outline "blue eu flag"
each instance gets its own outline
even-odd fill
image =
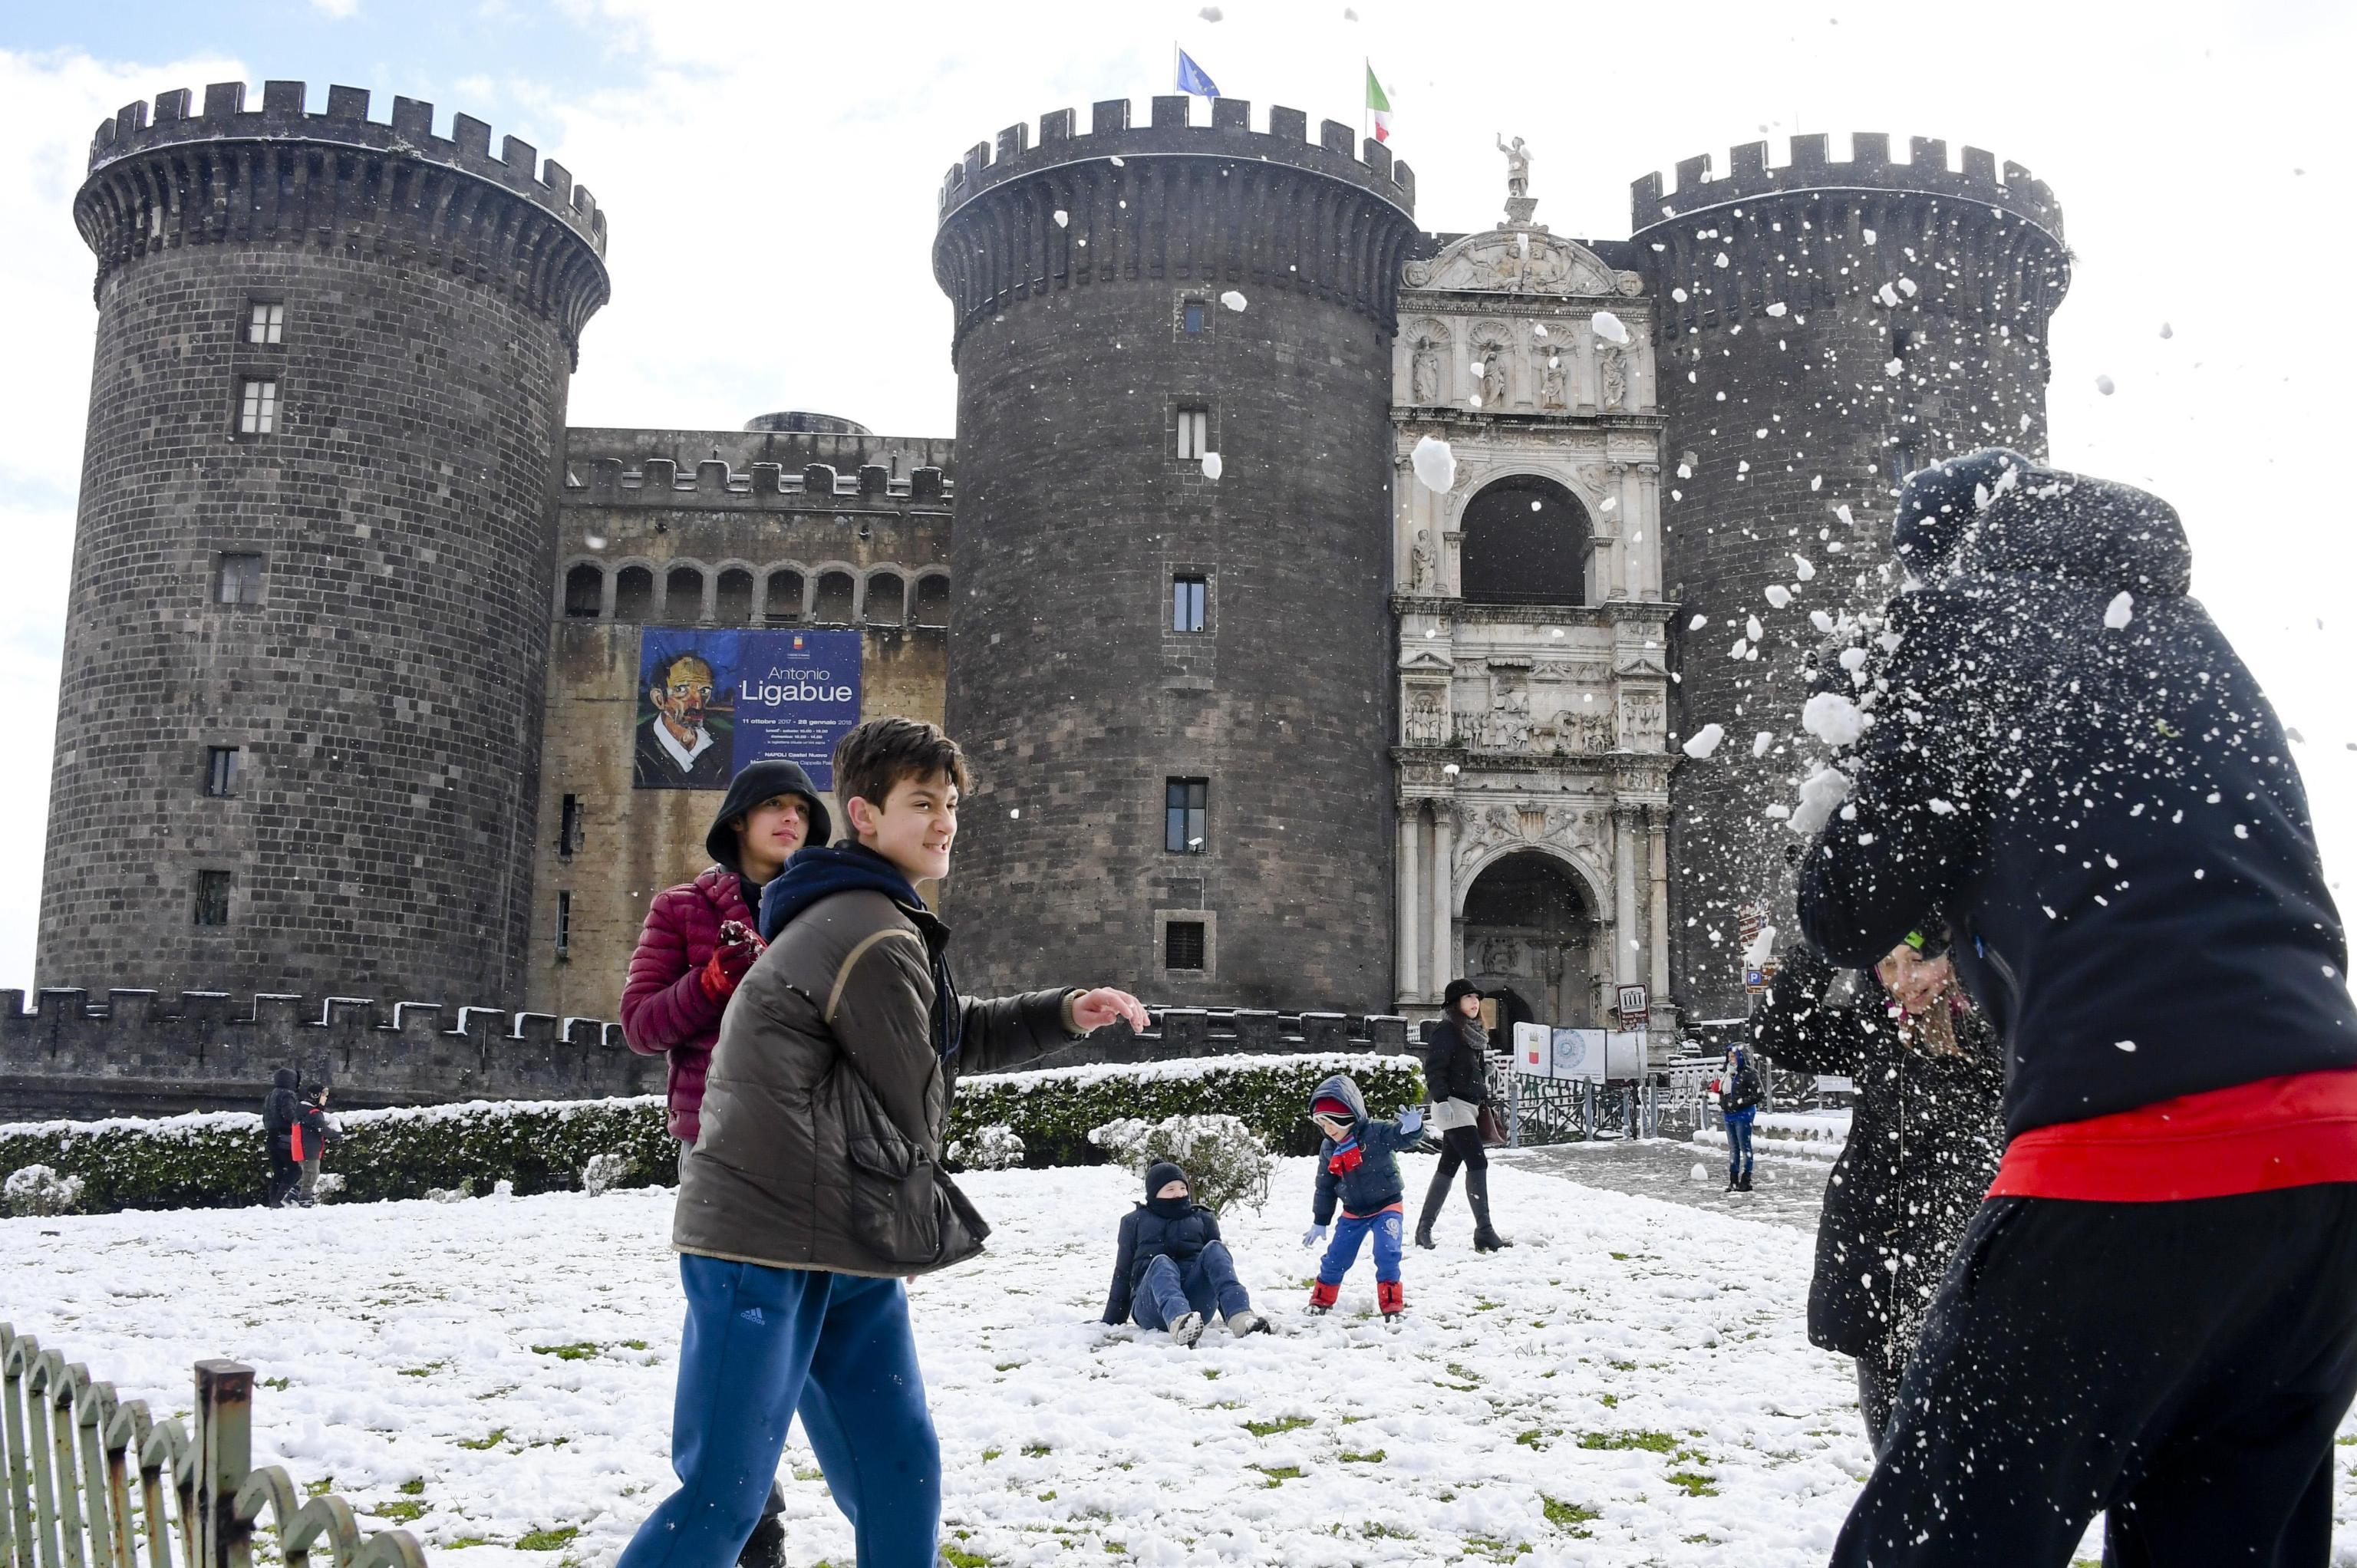
[[[1211,98],[1220,97],[1220,91],[1216,84],[1200,66],[1182,49],[1178,51],[1176,86],[1180,92]]]

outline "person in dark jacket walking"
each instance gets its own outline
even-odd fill
[[[827,843],[833,824],[819,793],[802,767],[778,759],[749,764],[731,779],[704,843],[714,863],[691,882],[668,888],[651,899],[632,959],[619,1008],[625,1040],[634,1052],[666,1057],[667,1125],[683,1145],[694,1143],[708,1061],[727,1001],[761,950],[755,913],[763,889],[805,843]]]
[[[1752,1191],[1754,1125],[1758,1110],[1765,1097],[1761,1076],[1745,1049],[1738,1046],[1727,1050],[1719,1078],[1712,1085],[1717,1093],[1728,1151],[1727,1191]]]
[[[1111,1326],[1132,1320],[1147,1331],[1167,1331],[1177,1345],[1192,1348],[1213,1316],[1220,1317],[1235,1337],[1269,1330],[1265,1318],[1253,1310],[1212,1210],[1191,1200],[1187,1175],[1177,1164],[1166,1161],[1151,1164],[1145,1175],[1146,1199],[1122,1219],[1112,1283],[1102,1320]]]
[[[323,1082],[302,1097],[291,1141],[291,1156],[301,1169],[299,1182],[290,1197],[303,1208],[316,1206],[317,1181],[326,1147],[340,1136],[328,1112],[328,1085]]]
[[[979,1252],[989,1227],[939,1167],[942,1139],[958,1072],[1024,1066],[1117,1018],[1143,1030],[1146,1012],[1125,991],[1056,989],[988,1002],[961,997],[947,963],[948,929],[918,897],[915,883],[945,875],[968,777],[963,752],[931,724],[879,717],[852,729],[834,753],[834,781],[855,837],[833,848],[806,848],[764,892],[759,919],[767,948],[734,991],[705,1078],[697,1139],[684,1155],[673,1232],[687,1303],[674,1408],[673,1465],[683,1485],[653,1510],[619,1557],[619,1568],[725,1568],[755,1528],[792,1418],[799,1414],[836,1505],[853,1523],[862,1568],[934,1563],[941,1510],[940,1453],[924,1395],[902,1280],[949,1267]]]
[[[1338,1302],[1340,1285],[1369,1236],[1373,1240],[1379,1311],[1386,1320],[1394,1319],[1405,1309],[1401,1273],[1405,1188],[1395,1153],[1414,1141],[1422,1129],[1422,1112],[1411,1106],[1394,1120],[1371,1120],[1361,1090],[1346,1073],[1323,1079],[1313,1093],[1308,1114],[1323,1134],[1313,1202],[1313,1226],[1303,1235],[1304,1247],[1317,1247],[1332,1229],[1332,1239],[1321,1260],[1308,1309],[1312,1316],[1325,1315]]]
[[[2002,1147],[2002,1047],[1983,1015],[1963,996],[1949,960],[1944,925],[1910,935],[1858,981],[1856,996],[1844,1005],[1826,1000],[1835,970],[1805,943],[1792,949],[1750,1022],[1753,1048],[1787,1070],[1850,1077],[1855,1093],[1850,1133],[1830,1175],[1821,1211],[1807,1317],[1811,1343],[1856,1359],[1863,1423],[1876,1445],[1886,1431],[1900,1370],[1916,1340],[1931,1297],[1996,1168]]]
[[[280,1208],[299,1179],[302,1171],[293,1154],[294,1132],[301,1112],[296,1092],[297,1076],[295,1069],[284,1068],[274,1070],[272,1089],[266,1093],[262,1112],[269,1169],[264,1207]]]
[[[1835,1548],[1836,1564],[2067,1563],[2089,1520],[2106,1515],[2107,1559],[2123,1563],[2323,1564],[2330,1552],[2335,1431],[2357,1388],[2357,1015],[2346,985],[2346,950],[2286,734],[2249,672],[2189,591],[2190,555],[2176,512],[2154,496],[1992,450],[1910,478],[1893,542],[1919,585],[1890,607],[1895,649],[1871,686],[1873,722],[1846,763],[1853,816],[1826,822],[1800,866],[1799,913],[1805,935],[1837,965],[1874,962],[1938,908],[1956,927],[1955,966],[2007,1044],[2006,1153],[1906,1365],[1880,1457]]]
[[[1442,1154],[1422,1205],[1414,1239],[1418,1248],[1434,1249],[1433,1227],[1460,1165],[1465,1171],[1467,1196],[1476,1221],[1474,1246],[1477,1252],[1493,1251],[1512,1244],[1492,1229],[1487,1179],[1487,1158],[1478,1124],[1480,1110],[1488,1101],[1488,1036],[1480,1019],[1481,994],[1469,980],[1461,978],[1450,981],[1444,993],[1443,1014],[1427,1048],[1426,1076],[1433,1111],[1432,1124],[1441,1132]]]

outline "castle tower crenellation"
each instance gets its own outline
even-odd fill
[[[237,81],[131,105],[98,129],[74,217],[96,260],[97,340],[69,604],[37,965],[43,985],[109,983],[490,998],[518,994],[533,898],[536,800],[565,396],[583,326],[608,297],[604,216],[562,165],[463,114],[438,138],[429,103],[396,98],[389,124],[368,119],[369,94],[339,85],[314,114],[300,81],[268,81],[255,110]]]
[[[1681,737],[1718,723],[1728,739],[1708,761],[1683,761],[1673,775],[1678,996],[1692,1016],[1726,1016],[1742,1010],[1736,909],[1755,902],[1789,930],[1789,872],[1770,805],[1790,805],[1804,759],[1821,751],[1799,729],[1803,663],[1822,638],[1807,617],[1876,610],[1896,585],[1885,576],[1892,494],[1906,472],[1955,453],[1996,444],[2043,453],[2049,322],[2070,284],[2061,211],[2050,189],[2025,168],[1969,146],[1952,168],[1945,142],[1918,136],[1900,163],[1882,133],[1854,133],[1849,160],[1831,160],[1824,134],[1794,136],[1789,164],[1772,166],[1763,142],[1734,147],[1726,176],[1713,179],[1707,155],[1679,162],[1673,188],[1652,173],[1632,184],[1632,238],[1652,270],[1665,429],[1664,578],[1681,603],[1673,724]]]

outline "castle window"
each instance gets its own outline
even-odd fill
[[[929,628],[946,628],[949,623],[951,605],[950,580],[946,575],[935,574],[919,578],[917,585],[916,625]]]
[[[822,575],[818,580],[816,597],[812,619],[823,625],[848,626],[853,623],[856,589],[854,578],[847,572],[831,571]]]
[[[262,603],[264,557],[257,553],[224,553],[217,558],[215,602],[223,605],[251,606]]]
[[[752,620],[754,580],[751,572],[741,569],[730,569],[721,573],[716,584],[715,619],[725,625],[745,625]]]
[[[251,345],[274,346],[282,345],[285,306],[283,302],[256,300],[251,303],[246,340]]]
[[[1210,411],[1207,406],[1181,405],[1176,412],[1177,456],[1180,459],[1200,459],[1211,450],[1209,420]]]
[[[570,891],[559,890],[556,896],[556,909],[554,940],[555,956],[561,961],[569,957],[570,929],[572,912],[572,895]]]
[[[223,870],[200,870],[196,874],[193,924],[201,927],[223,927],[229,924],[229,908],[232,873]]]
[[[604,578],[603,571],[595,564],[584,563],[570,568],[565,577],[564,613],[567,618],[596,618],[601,612]]]
[[[560,836],[556,846],[561,858],[568,859],[581,848],[584,815],[580,799],[577,794],[568,793],[562,797],[560,819]]]
[[[1182,306],[1182,327],[1185,333],[1191,334],[1200,334],[1205,331],[1208,322],[1208,308],[1206,301],[1191,299],[1184,302]]]
[[[247,377],[242,381],[238,429],[245,436],[274,434],[279,401],[279,381],[274,377]]]
[[[210,746],[208,751],[205,795],[211,798],[227,799],[235,798],[240,757],[239,748],[232,746]]]
[[[1165,925],[1164,968],[1168,971],[1185,971],[1200,972],[1207,968],[1207,927],[1202,921],[1172,919]]]
[[[1206,853],[1208,831],[1208,779],[1173,778],[1166,780],[1166,852],[1198,855]]]
[[[1514,477],[1496,482],[1476,494],[1465,508],[1460,563],[1462,597],[1469,602],[1502,604],[1529,603],[1577,606],[1587,603],[1586,564],[1592,548],[1592,530],[1587,511],[1565,487],[1536,477]]]
[[[640,566],[624,567],[616,576],[615,618],[626,621],[644,621],[651,611],[654,585],[651,570]]]
[[[705,576],[699,569],[690,566],[676,566],[666,575],[663,615],[671,621],[703,619]]]
[[[1207,579],[1200,575],[1177,575],[1172,580],[1171,612],[1171,631],[1182,633],[1201,633],[1206,628]]]
[[[891,572],[880,572],[868,578],[865,614],[868,623],[881,625],[900,625],[905,619],[906,596],[903,579]]]
[[[805,580],[801,573],[788,569],[779,569],[769,573],[766,586],[764,618],[770,624],[794,623],[802,618]]]

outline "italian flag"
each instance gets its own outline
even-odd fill
[[[1388,144],[1392,107],[1369,62],[1366,70],[1366,107],[1372,117],[1374,136],[1378,142]]]

